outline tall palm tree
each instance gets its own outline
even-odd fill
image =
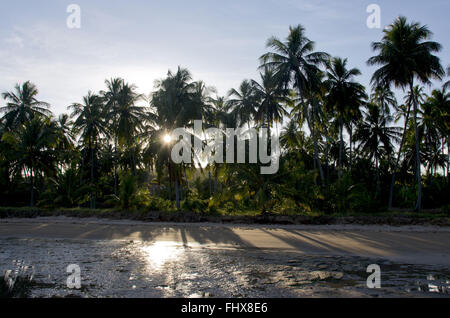
[[[51,107],[48,103],[37,100],[38,91],[37,87],[29,81],[27,81],[21,85],[16,83],[15,92],[5,92],[1,95],[7,102],[6,106],[0,107],[0,113],[4,113],[5,124],[9,129],[13,129],[32,119],[37,115],[47,117],[51,115],[51,111],[47,108]]]
[[[136,173],[136,161],[135,150],[138,140],[138,135],[143,131],[146,118],[145,107],[135,105],[144,97],[136,92],[136,86],[127,83],[123,83],[118,93],[115,106],[110,113],[111,119],[113,122],[113,126],[116,130],[115,132],[119,146],[125,147],[130,156],[130,162],[129,164],[132,170],[134,176]]]
[[[114,152],[113,156],[114,168],[113,166],[114,174],[114,194],[118,195],[117,194],[118,180],[117,170],[118,152],[118,130],[117,126],[118,118],[117,119],[118,111],[117,113],[119,95],[123,86],[124,82],[123,78],[112,78],[109,80],[105,80],[105,84],[108,90],[104,91],[99,92],[105,100],[105,106],[109,123],[110,121],[110,133],[114,140]]]
[[[328,105],[335,109],[339,130],[340,145],[338,169],[340,177],[342,174],[342,151],[344,143],[343,138],[343,131],[345,124],[351,122],[358,117],[359,108],[367,97],[363,86],[353,80],[354,77],[361,74],[357,68],[347,69],[347,59],[334,58],[330,60],[327,66],[327,78],[326,83],[329,89],[328,100]]]
[[[168,132],[180,127],[192,127],[194,120],[202,119],[204,114],[201,104],[198,103],[198,84],[192,81],[192,74],[186,69],[179,67],[176,73],[169,71],[166,78],[161,80],[156,81],[156,90],[151,96],[151,105],[152,113],[155,129],[152,133],[152,141],[149,150],[153,152],[157,157],[156,164],[167,166],[169,177],[169,184],[171,188],[173,182],[175,186],[175,196],[177,208],[180,209],[180,191],[179,186],[182,180],[182,167],[173,163],[170,157],[170,152],[167,145],[161,145],[162,136]]]
[[[318,73],[320,74],[319,66],[325,63],[329,57],[328,53],[314,51],[315,43],[307,38],[305,34],[305,30],[303,26],[299,25],[294,27],[289,27],[289,34],[284,42],[275,37],[271,37],[267,43],[267,47],[273,49],[273,51],[260,56],[261,68],[273,68],[279,81],[280,85],[286,88],[291,85],[296,89],[299,95],[301,104],[304,110],[308,108],[305,99],[308,90],[315,90],[319,85]],[[320,171],[322,171],[319,157],[318,148],[318,143],[315,126],[310,117],[310,111],[302,111],[306,114],[306,118],[314,143],[314,159]],[[322,183],[324,180],[323,173],[321,173]]]
[[[432,53],[441,51],[441,44],[429,40],[432,33],[426,26],[422,26],[417,22],[408,23],[406,17],[399,17],[387,28],[383,31],[384,35],[381,41],[372,43],[372,49],[379,53],[368,60],[368,65],[378,65],[381,67],[376,70],[372,77],[372,81],[376,86],[385,85],[394,85],[403,89],[408,87],[412,92],[416,80],[422,83],[430,83],[430,79],[435,78],[440,79],[444,75],[444,71],[440,63],[440,59]],[[420,210],[421,206],[422,189],[420,155],[419,141],[417,121],[418,107],[418,102],[413,97],[413,114],[415,131],[416,153],[416,170],[418,189],[417,195],[416,210]]]
[[[90,184],[92,188],[94,185],[94,163],[95,149],[97,149],[97,144],[101,136],[108,136],[108,124],[104,104],[104,100],[101,96],[93,94],[92,92],[88,92],[88,96],[83,97],[83,103],[75,103],[68,107],[72,110],[71,116],[74,120],[74,127],[80,136],[80,140],[88,149],[90,153]],[[90,208],[95,209],[95,197],[93,189],[91,192]]]

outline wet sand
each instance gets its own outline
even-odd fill
[[[116,221],[59,217],[57,218],[14,219],[0,220],[0,238],[32,238],[55,239],[94,240],[118,240],[146,242],[168,242],[187,247],[218,248],[232,248],[279,252],[294,252],[307,255],[328,255],[355,256],[386,259],[392,261],[416,264],[450,266],[450,229],[431,226],[407,227],[339,225],[331,226],[248,226],[212,224],[184,224],[150,223],[131,221]]]

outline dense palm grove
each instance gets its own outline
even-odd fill
[[[231,89],[227,96],[219,97],[213,88],[194,80],[187,69],[180,68],[155,83],[155,90],[149,95],[139,95],[136,87],[119,78],[107,80],[103,91],[87,94],[80,103],[74,103],[67,108],[69,113],[54,117],[48,104],[39,100],[37,87],[28,81],[3,94],[6,105],[0,109],[2,116],[0,126],[0,201],[2,206],[37,206],[46,208],[71,207],[170,210],[178,209],[211,213],[244,213],[250,211],[281,213],[334,213],[373,212],[393,207],[406,209],[437,208],[448,206],[450,194],[449,157],[450,102],[445,71],[436,55],[441,49],[440,43],[430,41],[431,33],[426,27],[399,17],[384,33],[381,41],[372,44],[374,55],[367,63],[377,67],[369,89],[356,81],[361,72],[346,59],[315,51],[313,42],[307,38],[305,29],[301,26],[291,27],[287,39],[270,38],[267,43],[268,52],[260,58],[260,80],[243,80],[239,88]],[[170,158],[171,145],[163,140],[167,133],[178,127],[189,127],[200,118],[206,128],[266,127],[279,133],[282,151],[279,173],[262,176],[257,164],[212,164],[202,168],[197,165],[175,164]],[[433,80],[443,84],[427,96],[423,89]],[[394,89],[404,91],[404,99],[397,100]]]

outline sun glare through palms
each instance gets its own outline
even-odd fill
[[[171,135],[167,134],[165,134],[163,138],[164,143],[168,144],[172,142],[172,138]]]

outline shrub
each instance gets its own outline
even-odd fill
[[[183,209],[187,211],[198,213],[207,213],[209,210],[209,200],[203,200],[196,198],[187,198],[183,203]]]
[[[175,207],[173,202],[169,200],[166,200],[162,198],[153,196],[149,196],[147,197],[146,208],[150,211],[158,211],[163,212],[161,211],[167,212],[175,210]]]

